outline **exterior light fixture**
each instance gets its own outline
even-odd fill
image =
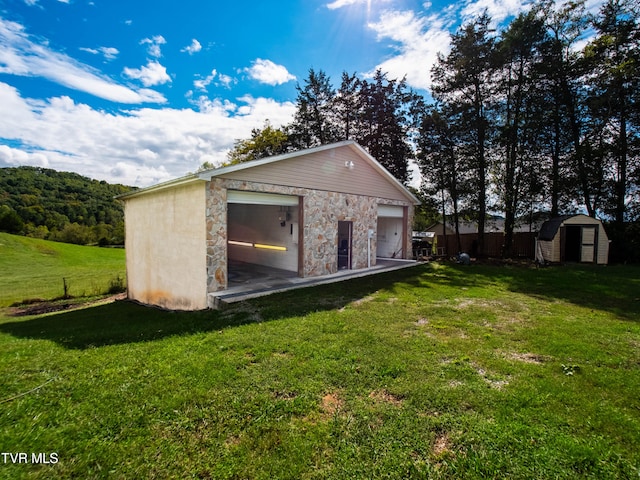
[[[263,244],[247,242],[231,240],[227,242],[229,245],[232,245],[262,249],[272,250],[279,251],[287,251],[287,247],[274,245]]]
[[[228,243],[230,245],[242,246],[249,247],[253,247],[253,245],[252,243],[239,241],[229,240]]]
[[[345,162],[345,167],[349,169],[349,170],[353,170],[355,165],[353,161],[349,160],[348,160],[346,161]]]
[[[254,246],[255,248],[273,250],[282,251],[286,251],[287,249],[286,247],[280,246],[271,245],[259,244],[255,243]]]

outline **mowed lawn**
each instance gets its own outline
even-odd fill
[[[638,478],[640,469],[640,268],[624,266],[536,268],[478,265],[468,267],[436,263],[336,284],[293,291],[238,304],[222,312],[174,313],[122,302],[36,317],[9,317],[6,308],[0,320],[0,451],[55,454],[56,464],[0,464],[0,478],[128,478],[303,479],[447,478],[456,479]]]
[[[23,300],[44,299],[48,300],[65,295],[65,281],[67,286],[67,294],[73,296],[87,296],[104,294],[112,283],[124,283],[125,275],[125,249],[81,246],[11,235],[0,232],[0,308]]]

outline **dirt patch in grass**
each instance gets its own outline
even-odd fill
[[[436,437],[432,450],[432,455],[435,457],[442,457],[453,453],[452,448],[452,443],[448,434],[449,433],[444,432]]]
[[[236,447],[240,445],[242,441],[242,438],[238,435],[232,435],[228,437],[227,437],[224,443],[224,445],[228,448]]]
[[[280,391],[272,392],[275,399],[288,401],[293,400],[297,397],[297,393],[295,392]]]
[[[344,401],[337,392],[334,392],[325,394],[321,401],[321,409],[325,415],[330,416],[334,416],[342,409],[344,405]]]
[[[508,385],[509,383],[507,380],[499,379],[482,368],[474,365],[476,371],[488,385],[490,387],[499,390]]]
[[[73,298],[61,300],[48,300],[35,299],[25,304],[10,307],[7,315],[15,317],[38,315],[91,306],[93,305],[102,304],[125,300],[127,296],[126,292],[97,299],[93,298],[89,299],[85,298]]]
[[[507,355],[508,358],[526,363],[535,364],[542,364],[549,361],[550,357],[542,355],[530,353],[512,353]]]
[[[386,403],[396,406],[402,405],[403,401],[402,397],[393,394],[389,392],[385,389],[380,389],[382,390],[377,390],[373,391],[369,394],[369,398],[370,398],[377,402]]]
[[[360,299],[354,300],[352,303],[352,305],[357,306],[374,300],[375,297],[373,295],[369,295]]]

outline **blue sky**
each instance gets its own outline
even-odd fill
[[[295,109],[296,83],[303,84],[309,69],[324,70],[337,85],[343,71],[356,72],[364,78],[380,67],[391,78],[406,77],[411,87],[424,93],[430,84],[429,72],[438,52],[447,52],[450,32],[486,9],[498,23],[527,8],[527,3],[516,0],[469,0],[462,2],[398,0],[271,0],[236,2],[196,0],[0,0],[0,167],[32,165],[77,172],[92,178],[131,185],[145,186],[193,172],[205,161],[220,164],[236,139],[248,138],[252,128],[263,126],[266,119],[276,126],[290,122]]]

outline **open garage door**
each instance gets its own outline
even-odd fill
[[[299,198],[294,196],[256,192],[233,191],[228,190],[227,195],[228,257],[230,269],[239,264],[250,264],[298,273],[299,236],[298,231]]]
[[[403,258],[404,256],[405,222],[405,208],[402,206],[382,205],[378,205],[377,238],[376,256],[380,258]]]

